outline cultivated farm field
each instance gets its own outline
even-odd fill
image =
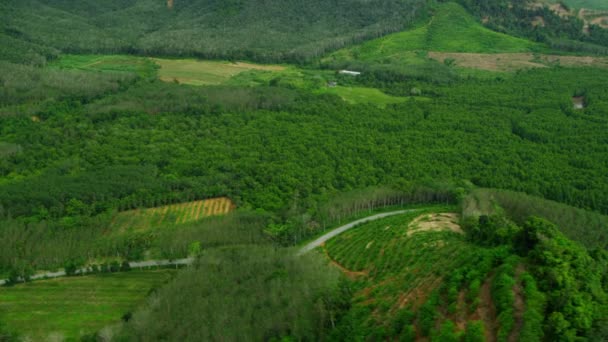
[[[464,234],[458,224],[458,215],[439,209],[396,216],[368,223],[353,229],[329,241],[325,247],[325,253],[332,262],[357,283],[353,303],[356,323],[370,328],[370,334],[401,336],[405,341],[417,336],[429,336],[431,326],[439,326],[448,321],[456,323],[460,331],[464,330],[467,323],[485,325],[487,329],[486,338],[492,338],[496,332],[492,328],[496,317],[483,311],[492,306],[489,273],[491,266],[491,257],[484,249],[467,242]],[[466,285],[459,290],[451,289],[445,305],[439,299],[451,281],[452,274],[461,274],[468,271],[467,280],[476,284],[474,289],[468,290]]]
[[[174,59],[154,59],[152,60],[160,66],[159,72],[159,77],[162,81],[171,82],[178,82],[182,84],[195,85],[218,85],[226,82],[241,73],[252,70],[277,72],[285,69],[285,67],[277,65],[265,65],[239,62],[209,61],[194,60]]]
[[[234,203],[229,199],[225,197],[168,205],[154,208],[130,210],[118,213],[114,219],[113,226],[122,231],[140,231],[163,225],[171,225],[189,223],[197,221],[206,217],[222,215],[226,214],[235,209]]]
[[[53,279],[32,282],[9,287],[0,288],[0,318],[10,326],[11,330],[34,341],[57,340],[79,340],[80,336],[94,333],[107,325],[120,322],[122,316],[137,308],[144,301],[150,290],[160,286],[168,281],[176,271],[169,269],[158,269],[160,270],[139,271]]]

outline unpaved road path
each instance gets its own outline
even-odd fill
[[[413,212],[422,210],[420,209],[409,209],[407,210],[401,210],[383,213],[378,214],[363,218],[347,224],[337,228],[327,233],[315,240],[309,243],[300,249],[297,254],[301,255],[305,254],[318,247],[329,240],[338,235],[361,224],[380,219],[391,216]]]
[[[151,260],[136,262],[129,262],[130,268],[143,268],[150,267],[169,266],[173,266],[188,265],[193,263],[195,259],[193,258],[184,258],[186,259],[168,260]],[[67,276],[65,271],[59,271],[57,272],[49,272],[36,274],[31,277],[30,280],[50,279],[63,277]],[[87,274],[87,268],[81,268],[76,271],[77,275]],[[6,284],[6,280],[0,280],[0,286],[1,286]]]
[[[320,246],[327,241],[340,234],[361,224],[388,217],[422,210],[420,209],[408,209],[382,213],[363,218],[339,227],[327,233],[304,246],[298,251],[298,255],[303,255]],[[131,268],[139,268],[165,266],[171,266],[188,265],[193,263],[194,258],[185,258],[187,259],[169,260],[152,260],[137,262],[130,262],[129,264]],[[34,275],[30,278],[31,280],[48,279],[57,278],[66,276],[66,271],[59,271],[57,272],[51,272],[41,273]],[[76,271],[76,274],[86,274],[87,270],[85,267]],[[7,280],[0,280],[0,286],[5,284]]]

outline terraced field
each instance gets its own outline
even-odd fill
[[[353,303],[357,324],[367,325],[371,329],[380,326],[382,331],[379,336],[395,336],[401,332],[390,331],[394,325],[401,324],[398,329],[405,328],[399,318],[411,311],[413,328],[410,332],[420,334],[422,323],[421,314],[414,313],[426,306],[438,312],[430,323],[438,326],[447,320],[456,322],[462,332],[468,321],[480,320],[479,311],[492,306],[490,295],[488,275],[492,264],[488,251],[467,242],[458,224],[458,215],[451,213],[440,213],[430,210],[422,214],[418,212],[395,216],[365,224],[355,228],[327,242],[325,252],[332,262],[354,281],[358,290],[355,294]],[[449,304],[440,304],[438,292],[451,282],[455,274],[466,274],[466,279],[479,285],[483,283],[485,293],[468,293],[466,284],[458,284],[450,293],[453,298],[446,299]],[[486,326],[492,326],[495,318],[490,314],[485,314]]]
[[[34,341],[71,340],[79,340],[80,336],[93,333],[110,324],[119,322],[124,314],[132,311],[143,302],[150,290],[161,285],[170,279],[175,270],[162,269],[150,271],[136,271],[88,276],[63,278],[33,282],[10,287],[0,288],[0,319],[20,335]]]
[[[169,205],[160,207],[145,209],[139,209],[122,212],[115,216],[113,226],[117,227],[121,230],[140,231],[163,225],[180,224],[194,222],[209,216],[225,215],[235,209],[234,203],[228,198],[223,197],[198,201]]]
[[[408,295],[424,284],[428,293],[440,284],[442,276],[458,265],[466,264],[475,254],[475,248],[468,244],[460,233],[455,233],[447,226],[431,231],[417,230],[418,223],[411,223],[422,214],[418,212],[384,219],[355,228],[329,241],[326,245],[326,250],[329,257],[346,270],[365,273],[379,285],[373,287],[373,293],[367,300],[390,303],[396,308],[406,304]],[[395,294],[401,294],[402,300],[395,298]],[[397,287],[401,290],[394,291]]]

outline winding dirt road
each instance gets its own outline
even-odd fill
[[[187,259],[169,260],[151,260],[136,262],[130,262],[129,264],[130,268],[141,268],[152,267],[169,266],[173,266],[188,265],[193,263],[195,259],[193,258],[185,258]],[[30,280],[50,279],[62,277],[66,276],[66,271],[59,271],[57,272],[49,272],[36,274],[31,277]],[[76,271],[76,275],[85,275],[90,273],[87,273],[87,268],[81,268]],[[0,286],[5,285],[8,280],[0,280]]]

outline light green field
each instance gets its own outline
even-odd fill
[[[241,73],[252,70],[269,71],[280,71],[285,70],[285,67],[276,65],[263,65],[239,62],[234,63],[221,61],[204,61],[188,59],[154,59],[152,60],[160,66],[159,73],[159,78],[164,81],[169,82],[178,82],[183,84],[196,85],[217,85],[222,84]]]
[[[412,30],[397,33],[367,42],[357,46],[340,50],[329,56],[324,60],[346,60],[379,61],[387,59],[397,60],[409,63],[422,63],[424,59],[412,52],[419,50],[430,51],[491,53],[504,52],[528,52],[542,49],[541,45],[529,41],[493,31],[486,28],[468,13],[460,5],[453,3],[446,3],[439,6],[431,21],[425,25]]]
[[[69,69],[75,69],[91,71],[122,72],[129,72],[136,73],[141,76],[151,76],[155,73],[157,66],[147,58],[121,55],[64,55],[59,59],[50,64],[51,67]]]
[[[78,340],[81,335],[93,333],[110,324],[119,322],[124,314],[133,310],[144,301],[150,290],[167,282],[175,271],[166,269],[147,271],[137,271],[89,276],[62,278],[40,281],[9,287],[0,288],[0,319],[9,327],[23,337],[29,337],[35,341],[49,340],[49,336],[61,336],[69,340]]]
[[[373,104],[383,108],[390,104],[402,103],[414,99],[418,100],[425,98],[407,97],[397,97],[386,94],[375,88],[357,87],[351,87],[337,86],[332,88],[326,87],[320,89],[316,92],[321,93],[333,94],[340,97],[345,101],[351,104]]]

